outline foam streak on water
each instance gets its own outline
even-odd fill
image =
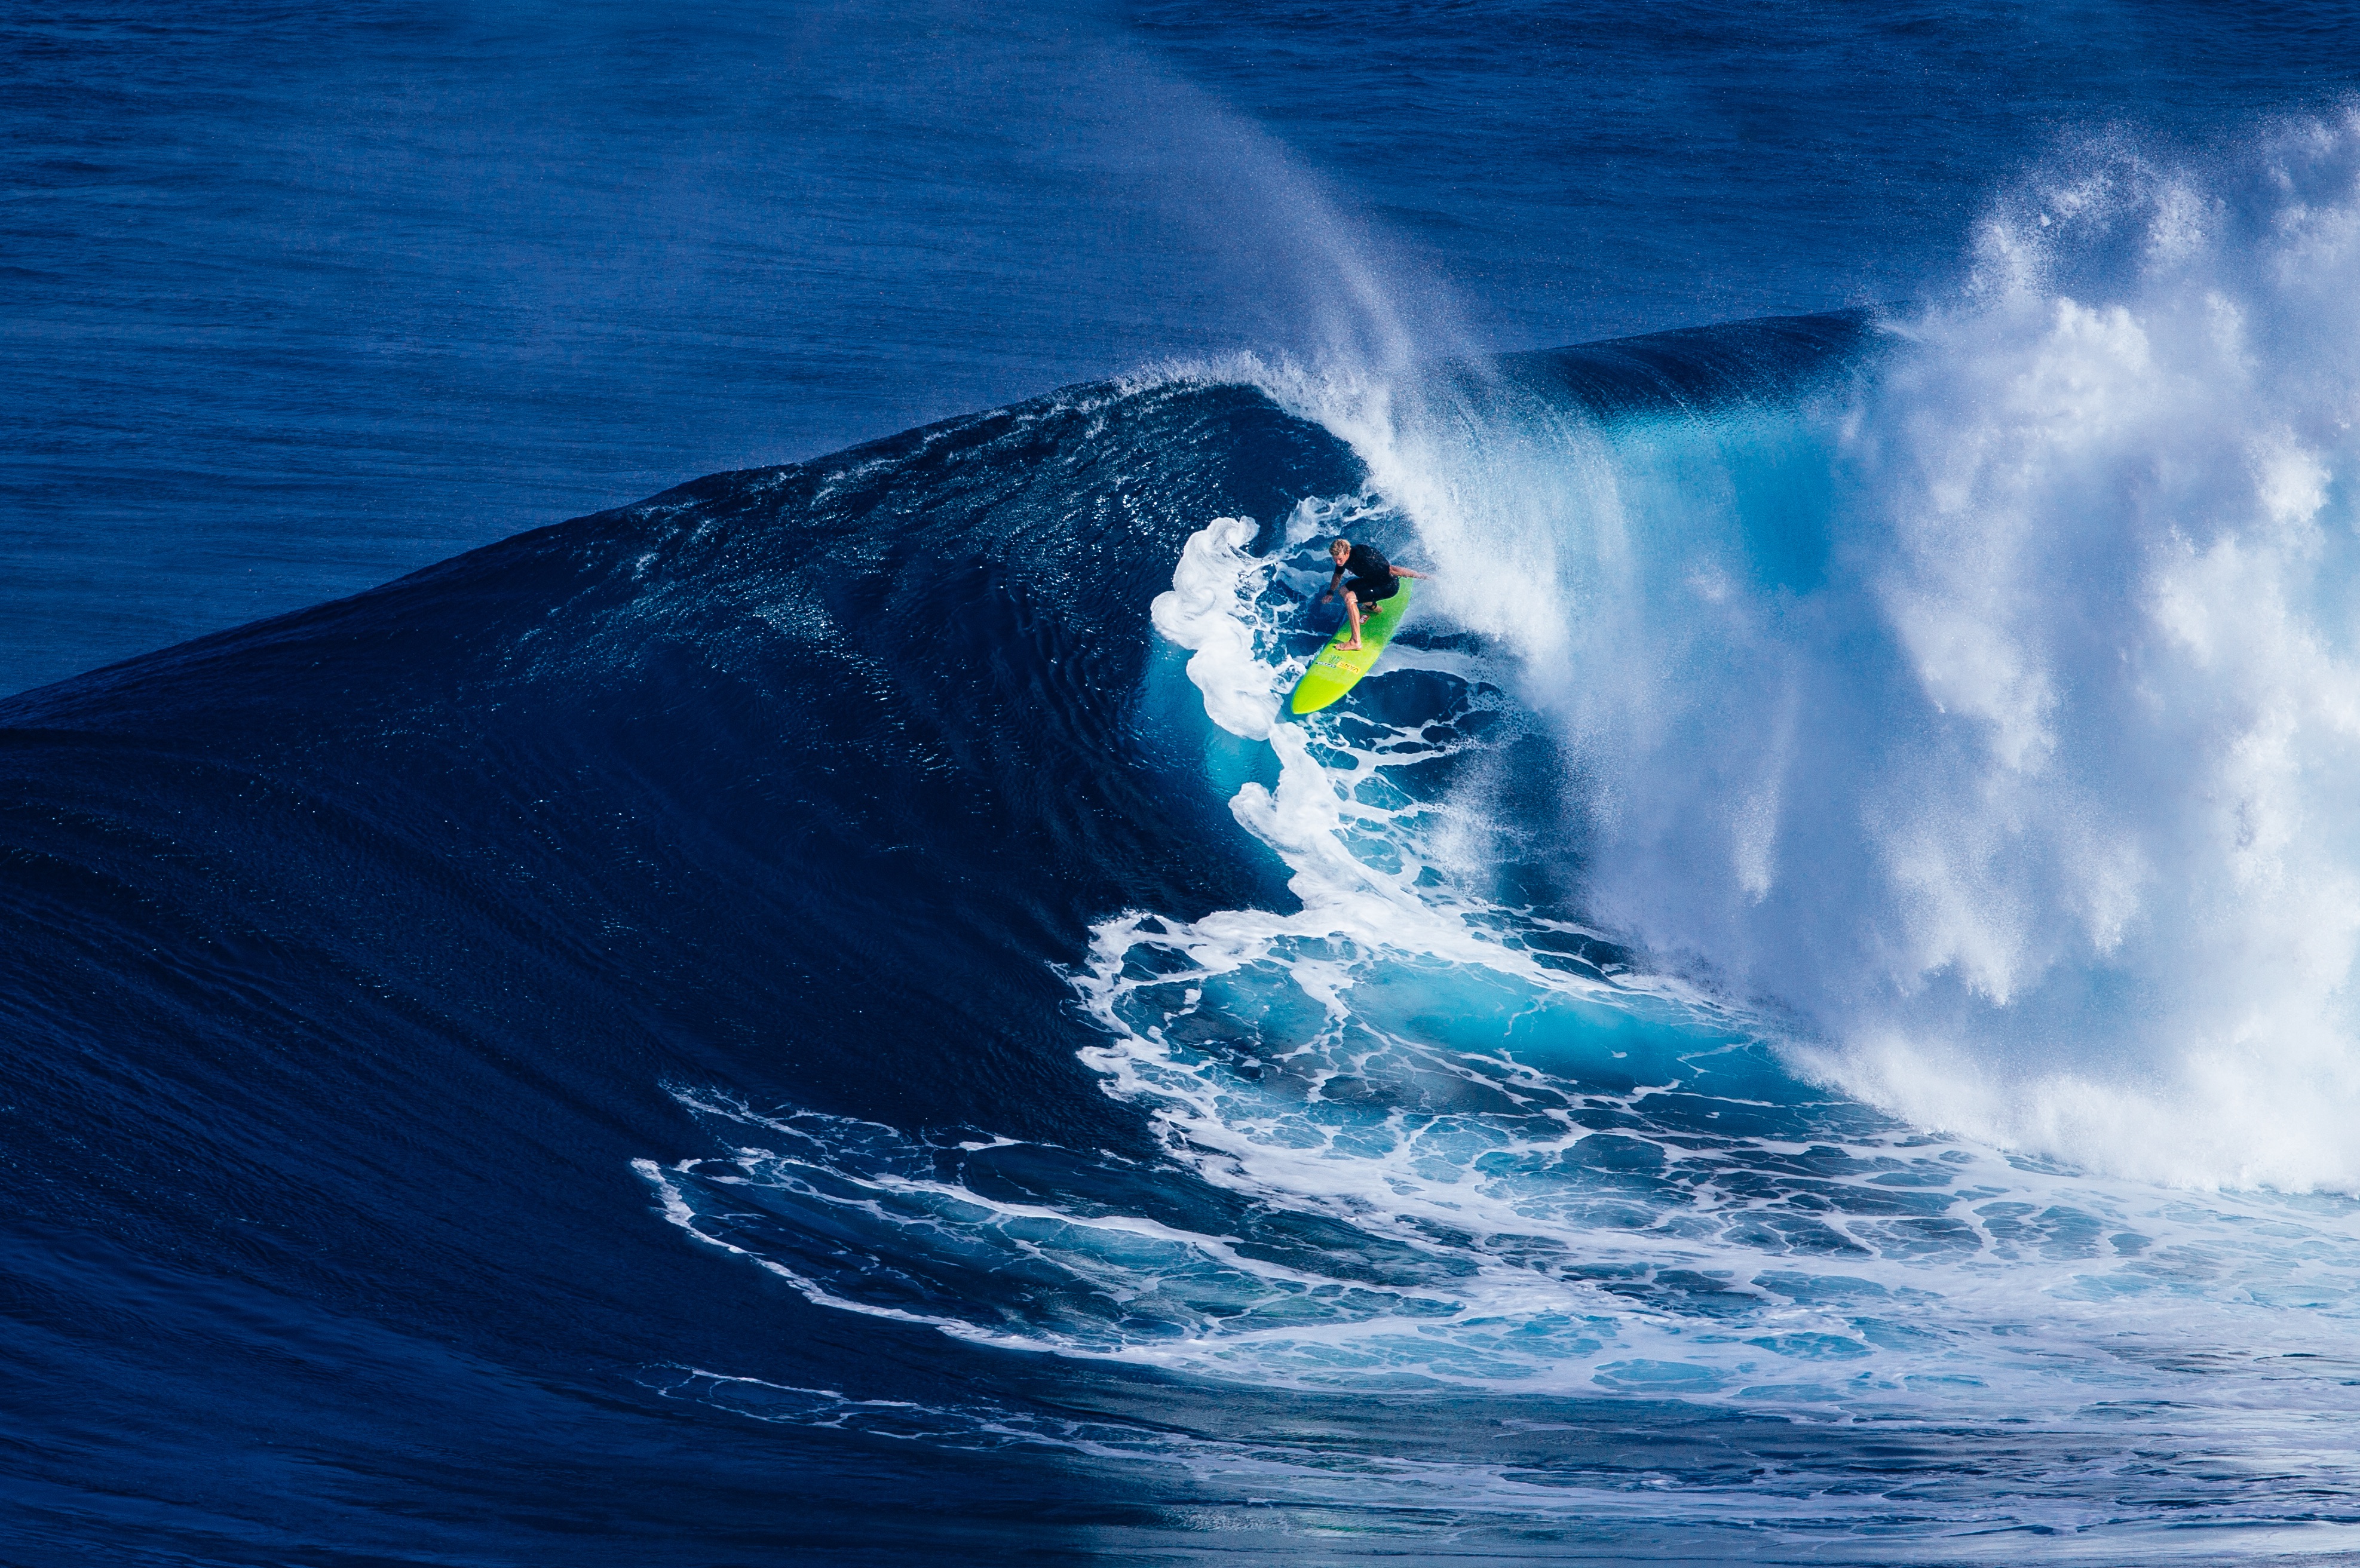
[[[2141,1558],[2212,1555],[2231,1542],[2243,1557],[2305,1556],[2353,1545],[2360,1527],[2333,1514],[2273,1526],[2271,1495],[2287,1467],[2316,1460],[2298,1444],[2275,1450],[2250,1474],[2223,1464],[2206,1486],[2176,1486],[2164,1520],[2125,1519],[2125,1501],[2160,1478],[2151,1452],[2087,1445],[2067,1458],[2032,1433],[2014,1432],[2005,1456],[1962,1484],[1928,1464],[1905,1486],[1870,1486],[1848,1465],[1795,1458],[1762,1463],[1716,1490],[1683,1489],[1671,1471],[1645,1466],[1606,1481],[1533,1454],[1509,1464],[1382,1452],[1279,1437],[1211,1439],[1158,1425],[985,1404],[943,1405],[877,1399],[682,1367],[650,1370],[649,1387],[764,1421],[969,1452],[1003,1453],[1181,1474],[1209,1497],[1283,1510],[1276,1523],[1294,1531],[1364,1528],[1371,1518],[1435,1528],[1489,1558],[1503,1544],[1493,1532],[1535,1523],[1547,1527],[1558,1558],[1568,1538],[1640,1560],[1660,1554],[1659,1531],[1675,1519],[1689,1532],[1673,1555],[1692,1562],[1699,1532],[1721,1561],[2021,1561],[2031,1534],[2044,1561],[2104,1561],[2134,1549]],[[1518,1445],[1545,1456],[1551,1437],[1598,1422],[1595,1410],[1564,1410],[1557,1421],[1517,1416],[1490,1423],[1490,1446]],[[1202,1521],[1228,1533],[1242,1527],[1232,1519]],[[1888,1454],[1904,1449],[1907,1439],[1886,1438]]]

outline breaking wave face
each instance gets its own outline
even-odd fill
[[[1546,898],[1546,869],[1503,859],[1505,779],[1558,754],[1548,716],[1522,712],[1479,639],[1431,626],[1343,710],[1280,723],[1277,701],[1317,644],[1302,621],[1330,530],[1410,533],[1409,517],[1370,492],[1306,501],[1278,531],[1225,517],[1192,537],[1153,617],[1213,719],[1204,767],[1235,778],[1232,814],[1286,864],[1299,908],[1109,919],[1069,980],[1104,1041],[1083,1054],[1110,1094],[1149,1115],[1163,1157],[1146,1160],[967,1129],[937,1135],[680,1088],[727,1153],[639,1168],[669,1219],[700,1241],[759,1264],[825,1307],[938,1329],[961,1342],[1139,1367],[1233,1390],[1224,1420],[1180,1419],[1160,1399],[1134,1412],[884,1405],[690,1367],[666,1374],[665,1391],[770,1423],[892,1432],[956,1449],[1022,1448],[1187,1473],[1298,1506],[1449,1509],[1465,1521],[1575,1520],[1619,1551],[1662,1529],[1758,1530],[1830,1557],[2009,1556],[2026,1530],[2169,1554],[2201,1523],[2255,1551],[2289,1524],[2313,1548],[2343,1516],[2314,1505],[2360,1475],[2345,1429],[2360,1383],[2349,1303],[2360,1280],[2360,1205],[2333,1195],[2194,1194],[1931,1131],[1813,1079],[1774,1023],[1656,967]],[[1632,1469],[1631,1454],[1677,1425],[1710,1450]],[[1926,1486],[1928,1469],[1977,1479]]]
[[[1768,1465],[1742,1484],[1674,1474],[1655,1517],[1877,1532],[1882,1552],[1998,1550],[1989,1530],[2122,1531],[2342,1520],[2296,1499],[2349,1489],[2360,1227],[2349,978],[2355,954],[2353,515],[2360,125],[2289,131],[2239,165],[2191,173],[2102,147],[1991,219],[1961,295],[1911,317],[1767,321],[1381,379],[1249,366],[1264,393],[1349,446],[1367,482],[1307,496],[1274,522],[1217,517],[1190,537],[1152,616],[1167,651],[1144,675],[1140,722],[1188,733],[1196,774],[1284,869],[1295,906],[1107,918],[1066,978],[1098,1038],[1083,1061],[1156,1131],[1160,1158],[1121,1157],[973,1129],[937,1135],[680,1088],[727,1153],[639,1168],[672,1223],[837,1308],[989,1344],[1294,1396],[1417,1397],[1334,1427],[1316,1453],[1107,1427],[1054,1441],[1240,1474],[1300,1499],[1349,1451],[1366,1497],[1525,1514],[1616,1508],[1609,1465],[1412,1464],[1418,1423],[1479,1409],[1546,1431],[1553,1400],[1677,1401],[1747,1453],[1758,1415],[1916,1433],[1991,1485],[1941,1499]],[[1279,703],[1319,641],[1304,616],[1339,529],[1437,573],[1383,669],[1335,710],[1294,722]],[[681,1393],[788,1423],[905,1418],[685,1369]],[[942,1442],[1048,1441],[1030,1417],[932,1411]],[[2233,1453],[2262,1469],[2207,1470],[2188,1456]]]
[[[2352,1191],[2360,1181],[2360,1071],[2352,983],[2360,944],[2360,819],[2351,789],[2360,736],[2355,406],[2360,405],[2360,125],[2299,124],[2215,166],[2168,167],[2101,145],[2029,183],[1982,226],[1970,280],[1950,301],[1884,321],[1884,348],[1860,379],[1773,410],[1754,401],[1607,421],[1568,416],[1508,378],[1432,383],[1373,409],[1368,399],[1301,399],[1360,451],[1441,572],[1426,603],[1499,648],[1518,702],[1546,717],[1572,777],[1560,828],[1590,917],[1726,997],[1786,1009],[1810,1070],[1920,1125],[2162,1182]]]

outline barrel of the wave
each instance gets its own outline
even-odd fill
[[[1298,715],[1321,710],[1341,698],[1368,672],[1383,652],[1404,614],[1411,596],[1413,580],[1405,576],[1396,579],[1397,592],[1380,601],[1374,613],[1362,619],[1360,648],[1349,648],[1351,633],[1349,618],[1315,658],[1289,697],[1289,711]]]

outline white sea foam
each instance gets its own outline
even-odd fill
[[[1453,790],[1410,787],[1409,774],[1483,751],[1462,694],[1444,724],[1393,728],[1349,711],[1284,723],[1237,693],[1275,693],[1301,666],[1307,639],[1287,630],[1301,575],[1291,555],[1251,556],[1241,519],[1218,519],[1189,544],[1157,624],[1189,641],[1207,713],[1264,730],[1279,782],[1240,788],[1232,810],[1291,868],[1298,910],[1222,910],[1190,922],[1137,911],[1101,924],[1075,986],[1105,1038],[1085,1059],[1155,1123],[1170,1160],[1203,1185],[1157,1179],[1153,1203],[1120,1161],[968,1138],[945,1146],[879,1127],[683,1093],[733,1153],[642,1170],[673,1224],[779,1272],[820,1304],[931,1324],[958,1337],[1272,1388],[1677,1398],[1751,1410],[1950,1419],[2087,1407],[2115,1421],[2163,1400],[2191,1430],[2223,1431],[2256,1401],[2332,1421],[2351,1414],[2360,1208],[2341,1199],[2191,1194],[2046,1166],[1888,1119],[1795,1076],[1764,1028],[1665,977],[1631,970],[1578,924],[1497,903],[1430,845],[1453,836]],[[1295,518],[1284,538],[1316,537],[1334,510]]]
[[[1190,680],[1204,692],[1207,716],[1229,733],[1255,740],[1268,736],[1279,700],[1271,684],[1270,670],[1252,657],[1251,632],[1244,616],[1244,601],[1267,568],[1244,554],[1256,531],[1251,518],[1223,517],[1188,539],[1175,573],[1173,589],[1155,598],[1151,615],[1158,633],[1193,652],[1187,668]]]
[[[1441,1291],[1465,1321],[1419,1327],[1434,1356],[1406,1361],[1431,1376],[1457,1346],[1456,1372],[1548,1388],[1578,1384],[1798,1400],[1913,1397],[2054,1402],[2053,1378],[2124,1395],[2196,1337],[2348,1353],[2352,1325],[2337,1303],[2360,1278],[2360,1229],[2347,1203],[2290,1211],[2268,1195],[2197,1204],[2181,1193],[2012,1162],[1996,1149],[1830,1113],[1771,1057],[1767,1029],[1718,1012],[1675,983],[1537,956],[1529,942],[1547,922],[1492,905],[1420,856],[1438,816],[1431,803],[1370,790],[1371,779],[1418,756],[1397,732],[1349,742],[1338,721],[1270,726],[1283,772],[1275,794],[1247,785],[1232,810],[1294,869],[1299,912],[1228,911],[1186,925],[1137,914],[1102,926],[1081,988],[1112,1043],[1089,1056],[1120,1094],[1154,1110],[1173,1150],[1208,1181],[1293,1212],[1317,1213],[1415,1247],[1443,1233],[1474,1270]],[[1232,593],[1243,636],[1190,633],[1225,660],[1204,670],[1208,714],[1231,687],[1281,688],[1293,672],[1278,614]],[[1662,1179],[1601,1193],[1577,1169],[1586,1139],[1618,1127],[1633,1162]],[[1219,522],[1205,530],[1233,552],[1221,581],[1273,583],[1281,569],[1235,554],[1243,535]],[[1623,1283],[1681,1275],[1720,1281],[1708,1306]],[[1649,1108],[1678,1093],[1722,1105],[1686,1123]],[[1719,1138],[1710,1124],[1744,1105],[1766,1125]],[[1591,1270],[1575,1281],[1533,1257],[1553,1246]],[[1844,1367],[1834,1379],[1764,1361],[1763,1354]],[[1596,1086],[1619,1061],[1641,1078],[1619,1096]],[[1824,1234],[1787,1223],[1824,1199]],[[1289,1377],[1284,1356],[1255,1356],[1258,1377]],[[1816,1188],[1793,1161],[1814,1160],[1836,1182]],[[1575,1326],[1550,1332],[1533,1325],[1568,1312]],[[1225,661],[1270,659],[1259,676]],[[1882,1206],[1897,1191],[1934,1202]],[[1403,1365],[1393,1349],[1366,1366]]]
[[[2360,1191],[2360,1018],[2354,983],[2360,953],[2360,548],[2352,486],[2360,471],[2360,118],[2297,125],[2203,169],[2167,168],[2108,146],[2032,181],[1983,225],[1973,276],[1955,299],[1892,323],[1880,369],[1859,396],[1600,425],[1531,399],[1371,376],[1261,372],[1273,396],[1349,441],[1440,573],[1425,603],[1517,654],[1517,697],[1553,723],[1575,768],[1562,837],[1593,916],[1672,966],[1710,975],[1729,996],[1776,997],[1820,1037],[1798,1060],[1922,1126],[2163,1182]]]

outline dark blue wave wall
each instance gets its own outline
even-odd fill
[[[228,1561],[330,1560],[501,1539],[521,1560],[697,1558],[672,1534],[811,1529],[813,1502],[845,1483],[775,1439],[640,1397],[636,1367],[707,1362],[805,1384],[865,1356],[876,1325],[838,1323],[651,1219],[628,1160],[701,1146],[663,1085],[686,1081],[912,1126],[969,1120],[1092,1148],[1138,1138],[1072,1060],[1083,1031],[1048,961],[1078,957],[1089,920],[1133,903],[1196,909],[1280,896],[1219,800],[1174,789],[1129,712],[1150,647],[1145,611],[1187,531],[1223,511],[1273,517],[1299,495],[1358,482],[1337,445],[1238,388],[1175,388],[1120,399],[1084,397],[945,424],[798,468],[723,475],[465,556],[371,593],[193,644],[17,699],[5,709],[6,1160],[9,1356],[18,1410],[10,1558],[62,1560],[81,1545]]]
[[[1032,1386],[1052,1401],[1139,1377],[973,1350],[921,1329],[828,1311],[658,1221],[629,1161],[710,1151],[667,1086],[715,1090],[916,1128],[967,1125],[1121,1160],[1153,1157],[1137,1117],[1098,1092],[1074,1057],[1089,1037],[1057,972],[1111,912],[1285,906],[1282,867],[1240,831],[1202,768],[1202,719],[1150,708],[1148,609],[1187,535],[1218,514],[1271,518],[1363,480],[1348,451],[1248,388],[1178,383],[1135,392],[1087,387],[786,468],[723,474],[464,556],[374,592],[118,665],[0,705],[0,1053],[7,1423],[0,1558],[20,1563],[677,1563],[1049,1556],[1143,1509],[1038,1454],[1004,1459],[763,1426],[654,1391],[680,1367],[934,1403]],[[1741,385],[1669,339],[1509,366],[1531,384],[1708,401]],[[1722,359],[1759,338],[1787,370],[1858,346],[1850,321],[1735,332]]]

